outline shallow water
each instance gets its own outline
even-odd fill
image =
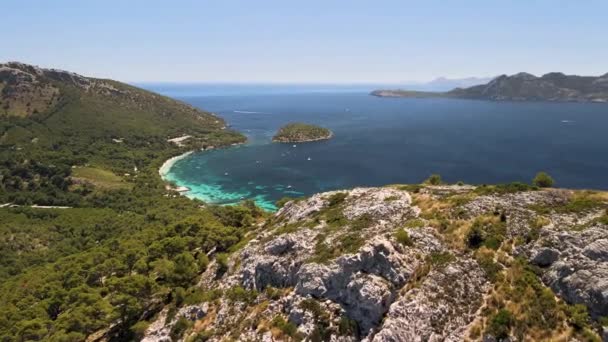
[[[245,198],[252,198],[265,209],[273,210],[275,201],[285,196],[298,197],[322,191],[368,185],[375,186],[396,183],[418,183],[433,173],[440,173],[447,182],[463,181],[474,184],[520,181],[528,182],[540,170],[549,172],[560,187],[608,189],[608,134],[608,104],[494,102],[445,99],[397,99],[372,97],[365,93],[324,92],[320,93],[286,93],[185,97],[181,99],[196,106],[220,114],[234,128],[246,134],[250,139],[248,145],[221,150],[194,153],[176,162],[165,177],[192,190],[186,195],[217,203],[233,203]],[[318,124],[331,129],[336,134],[332,140],[291,145],[271,143],[271,137],[281,125],[295,121]]]

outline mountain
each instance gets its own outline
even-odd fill
[[[503,75],[497,77],[486,84],[463,88],[458,88],[445,92],[426,92],[399,90],[374,90],[371,95],[382,97],[439,97],[473,99],[501,101],[561,101],[584,102],[608,102],[608,74],[596,77],[586,76],[566,75],[562,73],[549,73],[539,77],[523,72],[511,76]]]
[[[477,85],[484,84],[492,80],[492,78],[484,77],[473,77],[452,79],[444,77],[439,77],[431,81],[420,83],[414,83],[406,85],[407,89],[418,91],[448,91],[455,88],[460,88],[469,87]]]

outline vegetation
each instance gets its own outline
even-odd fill
[[[290,123],[280,128],[273,138],[273,141],[278,142],[290,143],[293,142],[302,142],[322,140],[331,138],[332,132],[324,127],[301,123]]]
[[[484,185],[477,187],[474,191],[475,193],[480,195],[503,194],[522,192],[538,190],[538,187],[519,182],[512,182],[512,183],[492,185]]]
[[[440,175],[438,174],[433,174],[430,176],[424,182],[424,184],[434,185],[438,185],[442,184],[442,179]]]
[[[404,246],[410,246],[414,243],[413,242],[406,230],[402,228],[400,228],[394,233],[396,241],[401,244]]]
[[[505,272],[504,277],[495,278],[495,289],[488,303],[489,320],[486,327],[486,333],[491,334],[499,339],[510,335],[519,340],[529,339],[534,340],[543,340],[550,339],[551,334],[556,333],[558,329],[562,328],[562,322],[567,322],[582,334],[586,334],[592,341],[597,337],[589,331],[590,320],[585,306],[577,305],[568,305],[557,300],[552,291],[543,285],[539,279],[535,268],[522,259],[516,259]]]
[[[540,172],[534,177],[533,182],[533,184],[538,187],[543,188],[548,188],[553,186],[554,182],[553,178],[546,173],[544,172]]]
[[[83,340],[92,333],[111,327],[106,333],[107,339],[132,340],[140,336],[150,318],[167,302],[176,307],[189,302],[217,298],[218,293],[200,293],[193,286],[209,262],[208,253],[221,253],[229,253],[244,240],[253,223],[265,213],[247,203],[234,207],[200,207],[201,203],[168,193],[158,175],[158,168],[165,159],[197,147],[229,145],[243,140],[242,135],[222,129],[224,125],[221,119],[173,100],[113,81],[84,79],[92,84],[86,92],[76,84],[44,71],[38,80],[57,89],[57,98],[46,109],[0,116],[0,203],[12,203],[18,207],[0,207],[0,340]],[[188,134],[194,137],[184,147],[168,142],[167,137]],[[170,333],[175,337],[182,335],[189,323],[185,321],[177,324]],[[30,208],[32,204],[74,207],[67,209]],[[234,289],[229,295],[238,300],[251,298]],[[117,92],[100,90],[100,84],[112,86]],[[0,78],[5,90],[9,81]]]
[[[328,199],[328,206],[330,207],[334,207],[344,202],[344,201],[348,195],[348,193],[342,192],[337,192],[339,193],[332,194]]]
[[[505,238],[506,232],[506,223],[499,217],[482,217],[477,218],[473,223],[466,236],[467,245],[471,248],[475,249],[481,247],[482,245],[486,247],[494,250],[498,249]]]
[[[281,333],[287,336],[293,337],[297,337],[298,336],[297,331],[297,327],[292,323],[285,320],[282,316],[278,315],[273,318],[271,324],[274,328],[275,327],[280,330]]]

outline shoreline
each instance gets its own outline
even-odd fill
[[[158,173],[162,181],[166,183],[165,189],[176,191],[182,195],[188,195],[186,194],[193,189],[183,186],[179,186],[171,180],[167,179],[166,175],[167,176],[170,170],[176,162],[187,157],[192,154],[199,151],[203,152],[213,150],[217,148],[214,146],[209,146],[209,147],[197,150],[192,150],[165,160],[158,170]],[[235,143],[223,147],[232,147],[246,144],[246,141],[241,143]]]
[[[160,176],[163,181],[166,181],[166,177],[165,177],[168,173],[173,165],[178,161],[186,157],[195,152],[196,151],[189,151],[180,155],[172,157],[166,160],[160,167],[158,172]]]

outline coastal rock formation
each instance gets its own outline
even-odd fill
[[[216,262],[201,277],[199,288],[211,299],[178,309],[171,320],[163,313],[148,327],[146,341],[163,341],[181,319],[191,322],[181,338],[205,338],[214,342],[229,338],[258,341],[290,340],[373,341],[444,341],[516,339],[551,339],[558,335],[578,339],[582,333],[599,337],[603,330],[600,318],[607,315],[608,273],[607,249],[606,198],[603,193],[581,193],[562,190],[512,189],[496,187],[446,186],[363,188],[317,194],[308,198],[289,202],[255,231],[249,243],[231,256],[225,270]],[[581,304],[588,316],[583,326],[569,327],[576,304]],[[505,324],[495,318],[518,307],[528,309]],[[534,303],[540,297],[545,301],[541,307]],[[536,316],[552,318],[538,321]]]

